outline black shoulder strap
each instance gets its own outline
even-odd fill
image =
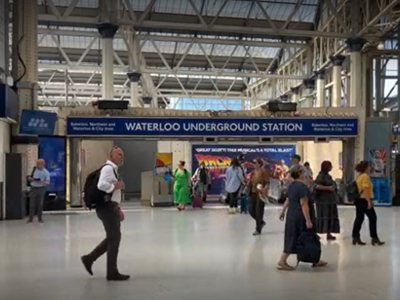
[[[35,170],[36,172],[36,167],[37,166],[33,167],[31,174],[31,177],[33,177]]]
[[[119,177],[118,174],[116,172],[114,167],[110,164],[107,163],[103,165],[100,169],[100,171],[103,167],[107,166],[111,166],[113,170],[114,174],[118,181]]]

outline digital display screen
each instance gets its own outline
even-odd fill
[[[54,193],[66,193],[66,139],[63,137],[39,137],[39,158],[45,159],[45,168],[49,171],[50,175],[50,184],[47,188],[47,192]]]

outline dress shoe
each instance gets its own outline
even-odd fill
[[[357,238],[353,238],[352,244],[355,245],[366,245],[366,243],[362,242],[361,239]]]
[[[93,261],[87,256],[83,256],[82,255],[81,260],[87,272],[92,276],[93,276],[92,265],[93,267]]]
[[[107,275],[107,280],[110,281],[126,281],[130,279],[130,275],[125,275],[118,273],[117,274],[111,275]]]
[[[330,234],[327,235],[327,240],[334,241],[332,240],[336,240],[336,237]]]
[[[371,244],[374,246],[376,245],[381,246],[385,244],[385,242],[380,241],[379,238],[374,238],[371,240]]]

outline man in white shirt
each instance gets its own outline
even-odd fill
[[[124,220],[124,215],[120,208],[121,198],[122,198],[121,189],[123,187],[124,183],[118,179],[118,167],[123,163],[123,152],[119,147],[115,147],[111,150],[109,159],[102,168],[97,186],[99,190],[105,192],[105,202],[95,208],[98,217],[103,223],[106,234],[106,238],[88,255],[82,256],[81,260],[89,274],[93,276],[92,267],[94,262],[107,251],[107,280],[112,281],[124,281],[130,279],[129,275],[120,274],[117,267],[117,260],[121,236],[120,223]]]

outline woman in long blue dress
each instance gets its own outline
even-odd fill
[[[297,254],[297,246],[298,240],[302,232],[314,230],[315,232],[315,214],[314,205],[311,199],[309,190],[306,184],[301,180],[302,170],[301,166],[296,167],[291,167],[290,174],[293,181],[288,188],[287,193],[287,198],[283,207],[280,217],[282,221],[285,219],[285,214],[287,209],[284,238],[284,249],[280,259],[277,265],[277,270],[291,271],[296,269],[287,263],[288,257],[292,254]],[[315,267],[327,266],[326,262],[321,260],[321,261],[313,265]]]

